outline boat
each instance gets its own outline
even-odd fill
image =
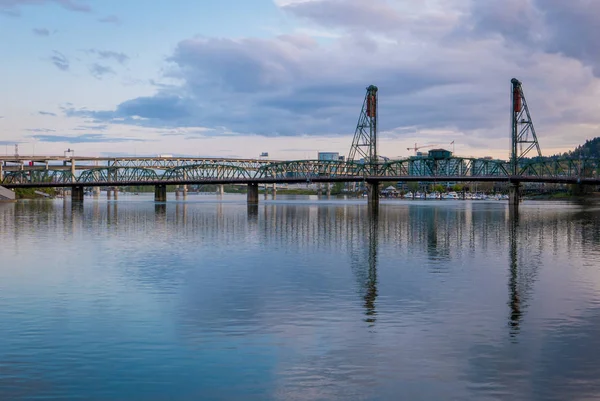
[[[452,191],[444,195],[444,199],[456,200],[460,199],[460,198],[456,192]]]

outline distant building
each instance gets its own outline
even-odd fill
[[[433,149],[428,152],[428,154],[429,158],[436,159],[444,159],[449,158],[452,156],[452,152],[449,151],[444,149]]]
[[[342,161],[346,158],[344,156],[340,156],[338,152],[318,152],[318,160],[327,161]]]

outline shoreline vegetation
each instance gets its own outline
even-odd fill
[[[572,189],[568,190],[560,191],[549,193],[525,193],[523,198],[529,200],[593,200],[600,200],[600,192],[587,192],[582,193]],[[15,190],[16,199],[21,200],[44,199],[53,199],[60,195],[60,191],[53,188],[20,188]],[[319,195],[318,190],[307,188],[296,188],[294,189],[277,189],[277,195]],[[352,196],[360,196],[363,192],[344,192],[343,187],[338,185],[331,188],[331,196],[347,195]],[[121,193],[150,193],[154,192],[153,187],[126,187]],[[246,187],[230,185],[232,186],[225,185],[224,192],[228,194],[244,194],[247,192]],[[204,186],[195,190],[189,190],[187,194],[202,193],[208,194],[216,192],[216,186]],[[175,192],[175,186],[168,188],[168,192]],[[404,192],[400,190],[398,198],[403,198]],[[259,194],[264,194],[265,190],[259,190]],[[271,194],[270,188],[268,193]]]

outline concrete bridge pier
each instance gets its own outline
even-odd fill
[[[107,194],[107,199],[110,200],[112,196],[112,190],[111,188],[107,188],[106,192]]]
[[[166,185],[156,185],[155,188],[155,202],[166,202],[167,198],[167,190]]]
[[[272,192],[272,199],[275,200],[276,198],[276,196],[277,190],[275,182],[273,185]]]
[[[258,184],[256,183],[249,183],[247,187],[247,202],[249,205],[258,204],[259,202]]]
[[[84,187],[82,186],[73,186],[71,190],[71,198],[72,202],[83,202],[84,200]]]
[[[267,200],[268,198],[268,184],[265,184],[264,189],[264,200]]]
[[[519,204],[521,200],[521,187],[520,183],[516,182],[511,182],[509,186],[509,208],[515,211],[518,211]]]
[[[114,187],[113,190],[113,196],[114,200],[118,200],[118,194],[119,192],[117,187]]]
[[[221,197],[224,195],[224,184],[220,184],[218,185],[217,186],[217,194],[220,198]]]
[[[327,183],[325,184],[326,186],[326,196],[329,197],[331,196],[331,183]]]
[[[100,187],[93,187],[92,191],[95,198],[99,197],[99,196],[101,192]]]
[[[379,206],[380,196],[379,182],[377,181],[376,181],[367,182],[368,201],[368,205],[370,209],[374,210],[378,210]]]

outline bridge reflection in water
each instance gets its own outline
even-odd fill
[[[20,236],[31,231],[63,226],[67,238],[85,230],[105,233],[108,237],[125,235],[129,232],[146,231],[156,238],[211,238],[211,242],[242,244],[250,240],[257,246],[265,249],[287,247],[308,252],[312,249],[335,249],[348,256],[351,270],[356,278],[357,290],[364,302],[365,320],[372,325],[376,322],[376,302],[379,291],[378,266],[381,262],[380,247],[393,248],[397,254],[394,259],[384,260],[386,265],[404,266],[407,259],[415,259],[432,274],[447,274],[456,261],[480,254],[504,254],[508,257],[509,325],[513,334],[517,334],[545,254],[558,253],[560,247],[591,249],[600,244],[600,236],[591,225],[577,226],[582,216],[592,216],[597,222],[598,216],[592,212],[560,212],[554,209],[529,211],[520,216],[501,204],[467,204],[437,207],[424,204],[396,204],[373,211],[355,204],[304,205],[282,204],[248,205],[213,203],[189,203],[159,204],[104,202],[92,202],[88,205],[66,203],[31,202],[6,205],[0,209],[0,228],[12,232],[15,247]],[[33,210],[40,217],[12,226],[7,223],[17,215]]]
[[[531,203],[514,216],[506,205],[495,203],[448,203],[436,206],[421,202],[382,205],[378,213],[352,202],[310,203],[290,200],[253,205],[237,202],[179,202],[168,204],[145,202],[90,202],[73,208],[70,202],[32,202],[0,205],[0,234],[5,258],[0,269],[0,288],[6,296],[0,303],[32,290],[12,274],[16,271],[38,285],[48,279],[57,287],[64,281],[72,294],[84,297],[89,284],[97,291],[107,285],[105,302],[115,302],[115,294],[127,294],[119,312],[135,318],[118,320],[122,328],[160,314],[147,332],[168,332],[165,348],[179,360],[164,354],[173,370],[182,359],[186,369],[195,369],[195,355],[212,362],[217,348],[243,366],[247,375],[256,367],[256,355],[267,356],[260,364],[278,361],[266,371],[275,371],[288,389],[318,388],[317,398],[330,399],[332,386],[319,386],[334,375],[347,391],[356,391],[358,385],[384,383],[381,391],[395,392],[415,379],[431,384],[431,391],[448,389],[438,378],[449,374],[452,383],[469,382],[462,399],[475,399],[515,388],[545,395],[560,384],[576,392],[565,379],[586,378],[586,389],[600,389],[600,383],[579,366],[598,373],[600,366],[593,353],[600,314],[592,307],[600,302],[597,268],[600,257],[600,212],[592,208],[570,204]],[[29,264],[32,252],[53,252],[44,264]],[[95,312],[96,292],[81,303]],[[102,304],[97,316],[118,319],[107,312],[109,304]],[[227,350],[247,356],[254,365],[250,367]],[[0,343],[13,333],[2,323]],[[85,320],[95,315],[87,311],[71,315]],[[559,375],[552,372],[566,364],[572,367]],[[526,386],[527,380],[540,384],[534,390]],[[589,351],[580,351],[577,341],[583,341]],[[136,347],[120,337],[115,343]],[[68,302],[62,308],[75,308],[77,303]],[[86,285],[72,281],[84,276]],[[9,316],[0,310],[0,323]],[[549,379],[541,384],[540,371]],[[118,349],[120,356],[133,351]],[[213,361],[225,365],[231,359]],[[262,380],[269,375],[261,370]]]

